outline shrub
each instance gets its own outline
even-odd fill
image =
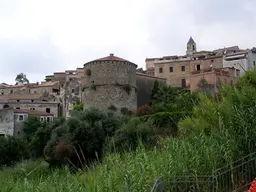
[[[19,138],[18,138],[11,136],[7,136],[6,138],[4,137],[0,137],[0,167],[13,165],[18,162],[24,159],[28,158],[28,147],[26,142]]]
[[[156,134],[164,136],[168,135],[169,136],[177,136],[178,132],[178,122],[183,118],[184,118],[185,113],[179,112],[160,112],[152,115],[141,116],[140,120],[141,119],[143,121],[151,121],[156,128],[155,130]]]
[[[44,151],[47,160],[51,165],[55,166],[59,166],[67,164],[77,167],[84,168],[85,165],[89,165],[91,161],[100,160],[102,157],[103,149],[107,136],[112,136],[117,128],[121,125],[121,120],[112,113],[105,113],[100,111],[96,109],[90,109],[83,112],[79,111],[74,115],[74,114],[62,125],[59,128],[55,129]]]
[[[51,136],[53,130],[62,125],[65,121],[65,119],[63,118],[56,118],[58,119],[54,119],[54,121],[47,124],[46,125],[46,126],[41,127],[36,131],[32,137],[31,141],[29,144],[30,148],[30,152],[33,158],[34,156],[35,158],[43,156],[43,152],[46,145],[49,140],[50,140]]]
[[[39,120],[39,118],[32,116],[28,117],[24,122],[24,128],[23,126],[24,135],[25,139],[29,142],[30,142],[32,138],[35,133],[39,128],[44,126],[44,123]]]
[[[142,105],[144,106],[139,107],[136,112],[136,115],[139,116],[151,114],[155,113],[154,112],[153,110],[150,106],[146,105]]]
[[[91,70],[90,69],[86,69],[86,75],[90,77],[91,75]]]
[[[217,137],[220,135],[224,136],[227,141],[229,141],[229,158],[235,160],[255,151],[256,145],[252,138],[256,137],[255,117],[256,113],[256,96],[256,90],[254,86],[253,80],[248,80],[248,75],[246,75],[239,80],[240,86],[239,88],[235,88],[229,87],[224,86],[221,90],[218,100],[202,95],[201,96],[198,106],[194,107],[193,111],[191,116],[180,122],[180,128],[183,135],[191,134],[195,135],[200,134],[209,135],[213,135]],[[254,72],[250,72],[249,74],[254,74]]]
[[[111,143],[109,145],[111,151],[118,151],[120,152],[134,150],[138,147],[140,141],[147,146],[155,145],[156,144],[156,140],[154,132],[154,126],[151,121],[146,121],[144,122],[139,119],[141,118],[136,117],[131,119],[118,130],[116,132],[112,139]]]
[[[127,115],[129,110],[128,109],[127,107],[121,107],[121,109],[120,110],[123,115]]]
[[[82,111],[83,109],[83,104],[81,103],[74,105],[73,110]]]

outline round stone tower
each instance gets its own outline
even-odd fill
[[[127,60],[114,56],[114,54],[110,54],[110,56],[95,60],[84,64],[85,79],[84,96],[84,108],[95,107],[104,110],[109,110],[117,112],[122,112],[122,110],[126,110],[135,112],[137,108],[137,96],[136,75],[136,71],[137,65]]]

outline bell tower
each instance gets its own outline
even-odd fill
[[[187,49],[186,53],[187,55],[192,56],[194,52],[196,52],[197,51],[196,46],[196,44],[192,37],[191,36],[187,44]]]

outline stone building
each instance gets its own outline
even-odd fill
[[[208,92],[215,92],[219,91],[220,85],[223,84],[233,86],[236,82],[239,76],[237,76],[239,70],[234,68],[204,68],[203,70],[197,71],[192,72],[190,79],[190,89],[192,92],[197,90],[199,89],[203,89]]]
[[[42,95],[36,94],[13,94],[9,95],[1,95],[0,98],[0,108],[3,108],[3,106],[7,106],[11,108],[17,109],[28,110],[34,110],[43,112],[51,114],[53,114],[55,118],[61,115],[61,110],[60,103],[57,101],[53,101],[47,97],[43,97]]]
[[[201,51],[197,51],[195,42],[191,37],[187,44],[187,48],[186,55],[180,56],[166,56],[159,58],[146,58],[146,67],[149,66],[150,71],[153,65],[154,69],[154,76],[162,78],[166,78],[167,84],[175,87],[179,87],[191,90],[195,88],[191,88],[191,81],[192,75],[201,71],[200,73],[211,68],[221,69],[226,68],[235,68],[239,70],[235,71],[238,73],[247,71],[253,69],[256,64],[256,48],[249,50],[242,50],[237,46],[227,47],[222,49],[218,49],[211,51],[207,51],[203,50]],[[209,74],[210,73],[205,73],[205,75]]]
[[[127,60],[114,56],[114,54],[110,54],[109,56],[91,61],[85,64],[84,65],[85,78],[84,101],[84,108],[92,107],[96,107],[105,110],[111,110],[119,112],[122,108],[126,108],[131,111],[135,112],[137,108],[137,92],[136,75],[136,71],[137,65]]]
[[[24,135],[23,134],[24,122],[28,117],[36,117],[40,119],[40,121],[50,122],[53,121],[54,115],[54,114],[36,110],[17,109],[13,109],[14,119],[14,128],[13,135],[20,136]]]

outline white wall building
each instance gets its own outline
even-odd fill
[[[226,54],[223,59],[223,67],[233,67],[240,70],[240,75],[242,75],[247,71],[251,70],[255,67],[256,63],[256,49],[254,48],[250,50],[243,50],[235,51],[231,53]]]

